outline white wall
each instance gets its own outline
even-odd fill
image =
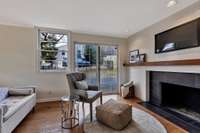
[[[37,41],[36,32],[34,28],[9,26],[0,25],[0,86],[15,86],[34,85],[38,86],[37,93],[37,97],[38,101],[45,101],[56,100],[60,98],[61,96],[69,94],[68,84],[66,82],[66,73],[58,73],[39,72],[37,67]],[[121,82],[125,80],[125,71],[126,69],[121,66],[125,61],[126,57],[127,45],[127,40],[125,39],[108,37],[91,35],[72,33],[72,41],[87,42],[97,42],[113,44],[119,44],[120,60],[120,70],[121,76],[120,74]],[[73,55],[73,50],[72,50],[70,55]],[[73,56],[72,57],[73,60]]]
[[[176,51],[167,53],[157,54],[154,53],[154,35],[157,33],[164,31],[173,27],[184,23],[192,20],[196,18],[200,17],[200,2],[199,2],[195,4],[161,21],[137,33],[128,38],[128,41],[129,51],[135,49],[139,49],[141,54],[142,53],[146,53],[147,55],[147,61],[160,61],[184,59],[195,59],[200,57],[200,47]],[[200,73],[200,67],[198,66],[174,66],[166,67],[163,66],[159,67],[129,67],[128,74],[129,80],[133,80],[135,82],[136,88],[136,96],[145,101],[148,100],[148,86],[147,79],[148,77],[146,72],[150,70],[159,71],[163,71],[184,72],[195,72]]]

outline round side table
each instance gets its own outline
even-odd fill
[[[75,127],[79,125],[79,103],[77,102],[79,99],[79,97],[77,96],[65,96],[61,97],[61,109],[62,113],[61,120],[61,124],[62,128],[66,129],[70,129]]]

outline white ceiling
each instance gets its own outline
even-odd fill
[[[178,4],[173,7],[167,8],[167,4],[169,0],[0,0],[0,23],[4,24],[24,26],[39,26],[46,27],[67,29],[76,32],[94,34],[105,35],[119,37],[127,37],[164,18],[200,0],[177,0]]]

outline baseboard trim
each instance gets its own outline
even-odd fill
[[[60,101],[60,97],[56,97],[58,98],[53,98],[39,99],[38,98],[37,103],[49,102]]]

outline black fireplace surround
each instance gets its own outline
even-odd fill
[[[148,102],[146,102],[140,103],[144,106],[169,120],[182,127],[190,132],[195,133],[200,133],[200,74],[194,73],[188,73],[168,72],[150,71],[149,74],[149,88],[150,93],[149,91],[150,98]]]

